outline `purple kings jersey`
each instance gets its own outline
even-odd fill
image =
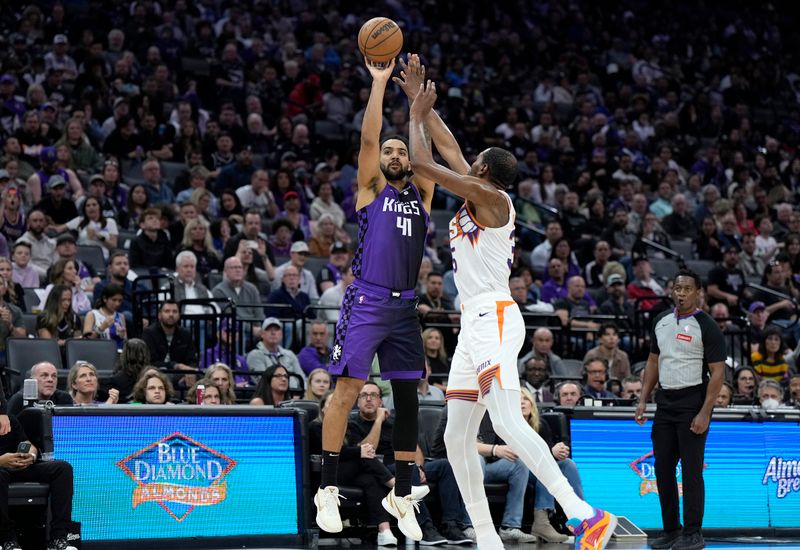
[[[352,266],[354,276],[369,283],[393,290],[407,290],[416,288],[419,269],[424,250],[429,216],[423,205],[416,186],[410,183],[400,193],[388,183],[382,192],[368,205],[357,212],[359,229],[358,244]]]

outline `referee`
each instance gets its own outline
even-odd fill
[[[651,433],[655,463],[656,479],[662,513],[663,535],[650,543],[652,549],[692,550],[704,548],[705,543],[701,532],[705,498],[703,472],[705,446],[711,413],[723,382],[726,355],[724,337],[715,320],[698,307],[701,282],[697,274],[684,268],[675,277],[673,291],[674,310],[661,313],[654,319],[650,351],[645,372],[642,393],[635,415],[636,423],[643,424],[646,403],[657,382],[661,386],[655,397],[657,407]],[[682,466],[684,513],[684,525],[682,531],[679,517],[679,498],[675,467],[680,459]]]

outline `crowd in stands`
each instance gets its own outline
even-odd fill
[[[529,339],[520,353],[519,370],[531,403],[582,404],[582,398],[636,400],[647,331],[635,334],[630,320],[646,320],[668,306],[672,277],[683,260],[702,273],[705,284],[703,305],[731,336],[728,378],[719,403],[800,403],[800,324],[795,324],[800,293],[800,75],[795,64],[797,18],[778,4],[677,2],[666,5],[594,2],[377,2],[366,8],[347,1],[88,0],[83,3],[2,2],[0,17],[0,368],[7,365],[7,339],[26,336],[56,340],[68,375],[66,387],[56,390],[52,363],[36,365],[40,397],[60,404],[196,402],[198,385],[204,385],[204,404],[277,404],[291,398],[322,399],[333,383],[326,371],[332,335],[358,240],[355,206],[358,136],[371,83],[356,44],[357,30],[372,15],[390,16],[404,29],[404,51],[418,52],[439,92],[438,108],[470,161],[490,145],[508,148],[519,161],[519,179],[510,190],[519,221],[510,289],[530,323]],[[417,289],[429,373],[419,386],[420,400],[440,401],[458,334],[458,294],[453,282],[447,232],[448,213],[458,204],[453,196],[438,191]],[[66,342],[75,338],[112,340],[120,351],[117,365],[66,364]],[[174,291],[148,315],[135,313],[135,277],[169,273]],[[391,82],[385,95],[383,133],[408,135],[406,95]],[[235,303],[237,319],[191,331],[184,318],[219,311],[219,301]],[[441,531],[470,527],[457,513]],[[390,385],[375,379],[386,405],[391,409]],[[23,406],[17,393],[9,398],[10,413]],[[378,470],[376,480],[388,488],[389,474]],[[518,528],[512,510],[507,528]]]

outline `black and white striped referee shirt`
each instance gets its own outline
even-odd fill
[[[704,382],[709,363],[724,362],[726,358],[726,347],[723,333],[714,319],[700,308],[684,316],[679,316],[676,309],[666,311],[657,316],[653,324],[653,332],[651,336],[651,353],[659,355],[658,369],[660,386],[664,389],[675,390],[699,385]]]

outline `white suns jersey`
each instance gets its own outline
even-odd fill
[[[470,212],[465,201],[449,224],[450,247],[452,255],[454,277],[460,300],[464,303],[476,296],[489,292],[509,294],[509,278],[513,260],[515,241],[514,235],[515,221],[515,212],[512,202],[506,193],[501,191],[509,205],[509,220],[503,227],[494,228],[481,226]]]

